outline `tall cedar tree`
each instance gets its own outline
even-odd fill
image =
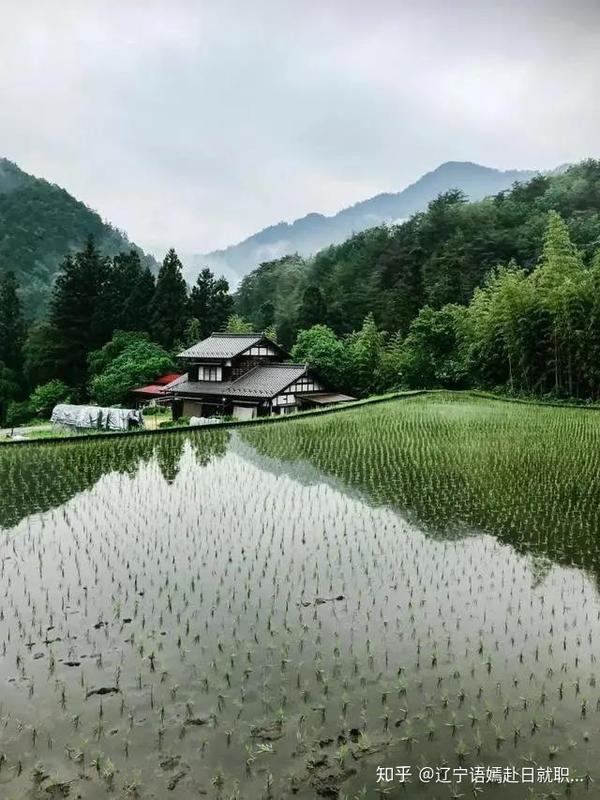
[[[233,299],[229,293],[229,284],[225,278],[216,279],[210,269],[204,268],[199,274],[195,284],[191,290],[189,301],[189,316],[199,321],[200,338],[206,338],[212,333],[223,329],[233,309]]]
[[[315,325],[324,323],[326,318],[326,307],[322,293],[318,286],[310,285],[304,291],[301,304],[298,313],[297,325],[300,330],[307,329]]]
[[[183,341],[188,319],[187,287],[182,272],[182,265],[174,249],[170,249],[165,258],[159,272],[149,312],[151,331],[153,338],[168,350],[173,349],[174,345]]]
[[[9,369],[18,374],[22,374],[23,358],[22,352],[25,336],[25,324],[22,305],[19,295],[17,281],[14,272],[10,271],[0,276],[0,361]]]
[[[77,254],[67,256],[64,260],[54,286],[50,304],[49,320],[52,331],[52,352],[55,363],[55,375],[70,386],[82,389],[86,381],[88,353],[101,347],[110,336],[112,322],[104,301],[109,273],[108,260],[101,256],[95,245],[93,237],[89,237],[85,249]]]
[[[126,253],[120,253],[113,258],[110,269],[110,285],[108,295],[113,321],[112,330],[145,331],[150,332],[149,317],[150,307],[155,291],[155,280],[149,269],[142,265],[138,251],[131,250]]]

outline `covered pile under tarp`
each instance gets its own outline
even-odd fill
[[[218,424],[222,421],[217,418],[213,417],[197,417],[191,416],[189,426],[198,426]]]
[[[81,430],[97,429],[104,430],[128,430],[132,428],[143,426],[143,416],[141,410],[80,405],[60,404],[53,409],[51,421],[54,425],[66,428]]]

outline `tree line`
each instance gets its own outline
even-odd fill
[[[226,281],[205,268],[189,290],[176,251],[168,251],[156,278],[135,250],[108,258],[100,253],[92,237],[81,251],[64,257],[44,320],[27,325],[16,279],[10,271],[0,271],[0,421],[14,423],[35,414],[44,416],[61,398],[110,404],[124,401],[130,389],[174,368],[177,351],[217,330],[265,331],[291,352],[293,360],[311,364],[332,387],[359,396],[404,387],[481,387],[520,395],[597,400],[600,395],[600,162],[587,161],[553,177],[539,176],[485,201],[468,204],[459,192],[443,193],[425,211],[396,226],[368,230],[307,260],[292,256],[263,264],[243,280],[234,298]]]
[[[174,355],[180,349],[224,327],[232,311],[233,301],[225,278],[215,278],[209,269],[202,270],[190,291],[184,279],[181,262],[173,249],[168,252],[156,277],[142,262],[136,249],[110,258],[101,254],[92,236],[83,249],[64,258],[54,285],[46,317],[30,325],[26,324],[20,290],[15,275],[9,270],[0,273],[0,423],[16,424],[33,415],[46,415],[56,402],[68,399],[78,402],[90,400],[104,404],[121,402],[132,387],[153,379],[175,366]]]
[[[461,191],[450,191],[437,197],[427,209],[400,224],[373,228],[355,235],[342,244],[326,248],[310,259],[293,255],[263,264],[243,279],[236,294],[236,312],[261,329],[273,323],[284,346],[291,347],[299,331],[318,323],[327,325],[340,337],[359,329],[369,311],[381,329],[406,335],[410,324],[425,305],[438,309],[449,303],[467,305],[490,271],[512,260],[527,272],[531,272],[539,260],[549,213],[555,210],[565,221],[586,265],[590,265],[600,239],[600,161],[589,160],[573,166],[560,175],[540,175],[525,183],[478,202],[467,202]]]
[[[358,331],[339,337],[328,325],[318,324],[299,332],[292,353],[294,359],[314,364],[324,379],[353,393],[363,395],[403,388],[457,388],[480,387],[514,395],[583,400],[600,400],[600,246],[587,266],[582,252],[572,242],[566,222],[555,212],[550,212],[537,263],[531,272],[512,262],[491,270],[468,304],[448,303],[438,308],[423,306],[409,325],[405,335],[400,330],[389,334],[378,327],[373,312],[368,313]]]

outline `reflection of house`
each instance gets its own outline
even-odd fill
[[[138,407],[151,404],[161,400],[165,401],[167,399],[166,394],[166,387],[171,383],[181,377],[180,373],[168,373],[156,379],[152,384],[131,390],[132,397]]]
[[[216,413],[231,415],[241,418],[250,418],[261,415],[288,412],[313,404],[329,404],[354,399],[348,396],[334,393],[317,380],[306,365],[282,363],[288,354],[278,345],[262,334],[256,333],[241,334],[213,333],[210,337],[182,352],[178,357],[185,365],[187,373],[167,386],[167,390],[173,399],[173,418],[183,416],[209,416]]]

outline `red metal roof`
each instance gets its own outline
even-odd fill
[[[160,377],[155,379],[155,384],[157,385],[164,386],[170,383],[180,377],[181,377],[181,373],[172,372],[174,373],[168,373]]]
[[[131,389],[132,393],[147,396],[158,397],[164,395],[164,387],[160,385],[149,385],[144,387],[139,387],[132,390]]]
[[[156,397],[162,396],[164,393],[164,387],[181,376],[181,373],[168,373],[155,379],[155,383],[149,385],[132,389],[131,392],[135,394],[140,394],[145,396]]]

